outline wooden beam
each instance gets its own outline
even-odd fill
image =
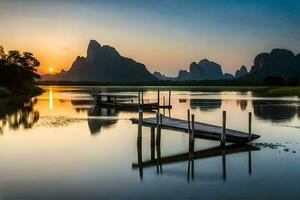
[[[157,97],[158,109],[160,105],[160,91],[158,89],[157,93]]]
[[[150,143],[151,151],[151,160],[154,160],[155,158],[155,127],[151,127],[151,139]]]
[[[160,145],[161,139],[161,121],[160,117],[161,119],[160,115],[161,116],[158,112],[156,115],[157,119],[157,126],[156,130],[157,128],[156,141],[156,145]]]
[[[187,112],[187,117],[188,129],[188,133],[189,135],[191,131],[190,122],[190,109],[188,109]]]
[[[251,141],[251,130],[252,126],[251,128],[252,124],[252,114],[253,113],[249,112],[248,125],[249,126],[248,129],[249,127],[248,131],[249,133],[248,140]]]
[[[195,117],[193,113],[191,116],[191,131],[189,135],[189,148],[191,154],[194,150],[194,117]]]
[[[169,102],[169,106],[171,106],[171,90],[169,90],[169,100],[168,98]]]
[[[222,128],[221,141],[221,146],[225,146],[226,138],[226,111],[223,111],[223,124]]]

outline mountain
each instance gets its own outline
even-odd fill
[[[193,62],[191,63],[189,68],[189,72],[185,70],[180,70],[176,79],[180,81],[185,80],[214,80],[229,79],[229,74],[226,75],[226,77],[224,77],[221,66],[218,64],[214,62],[210,61],[206,59],[204,59],[198,62],[199,63]]]
[[[243,65],[239,68],[241,69],[238,69],[235,73],[235,78],[237,79],[242,77],[246,75],[248,72],[247,68]]]
[[[179,70],[178,75],[176,79],[176,80],[181,81],[183,81],[190,80],[189,73],[188,71],[184,70]]]
[[[194,80],[198,81],[205,80],[217,80],[230,79],[228,80],[234,79],[234,76],[228,73],[223,74],[222,69],[220,65],[214,62],[210,61],[206,59],[202,59],[204,60],[200,60],[197,64],[196,62],[192,62],[189,67],[189,71],[185,70],[179,70],[178,75],[177,77],[169,77],[160,73],[161,72],[154,72],[153,75],[160,80],[184,81],[189,81]]]
[[[300,58],[299,53],[297,56],[292,52],[288,50],[284,49],[274,49],[269,53],[262,53],[257,55],[254,60],[254,64],[251,68],[250,72],[244,77],[247,79],[262,79],[266,77],[280,77],[287,78],[291,77],[298,76],[300,75]]]
[[[169,77],[157,71],[156,70],[153,74],[157,79],[162,80],[175,80],[175,78],[171,77]]]
[[[70,70],[66,71],[61,71],[60,73],[53,75],[49,75],[49,74],[42,76],[42,80],[53,80],[76,81],[84,81],[107,82],[142,82],[157,81],[158,79],[149,72],[144,64],[139,63],[132,59],[124,57],[114,48],[110,46],[106,45],[101,46],[97,41],[91,40],[88,46],[87,52],[87,56],[85,57],[78,56],[71,66]]]
[[[223,78],[223,79],[228,80],[232,80],[236,78],[232,75],[233,74],[228,73],[224,73]]]
[[[214,62],[210,61],[206,59],[202,59],[204,60],[199,61],[198,66],[203,69],[204,72],[206,76],[205,79],[212,80],[224,79],[223,78],[223,74],[222,69],[220,65]]]

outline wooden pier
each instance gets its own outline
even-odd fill
[[[165,99],[165,97],[163,97],[163,103],[161,106],[160,101],[160,92],[158,89],[157,96],[157,101],[155,102],[150,102],[145,100],[143,91],[139,92],[138,91],[138,95],[122,95],[107,93],[98,92],[96,93],[92,93],[91,95],[94,99],[96,104],[103,106],[110,107],[114,107],[118,109],[133,110],[148,110],[161,109],[159,108],[166,109],[170,109],[172,108],[171,101],[171,90],[169,90],[169,99],[168,104],[166,104]],[[127,101],[125,100],[123,99],[127,99]]]
[[[195,116],[190,114],[190,109],[187,113],[187,120],[178,119],[164,116],[161,114],[157,113],[156,117],[143,119],[143,111],[139,110],[139,117],[131,119],[132,123],[138,124],[137,145],[137,157],[138,163],[133,163],[132,167],[133,169],[138,168],[139,170],[140,178],[143,179],[143,168],[149,166],[155,166],[156,164],[158,174],[162,174],[162,165],[177,162],[188,160],[188,179],[194,177],[194,159],[214,157],[217,156],[222,156],[223,176],[224,182],[226,179],[226,159],[225,155],[228,154],[238,153],[248,151],[249,159],[249,174],[251,175],[252,171],[251,162],[251,151],[259,149],[254,146],[245,144],[260,137],[260,136],[251,133],[252,118],[252,114],[249,112],[249,120],[248,133],[226,128],[226,112],[223,110],[223,123],[222,127],[199,122],[195,122]],[[189,134],[189,141],[188,145],[189,149],[189,153],[166,157],[162,158],[161,153],[161,135],[162,129],[171,130]],[[147,161],[143,161],[142,156],[142,126],[150,127],[151,139],[150,143],[151,151],[151,160]],[[194,150],[195,138],[200,138],[212,140],[220,140],[220,145],[216,147],[196,152]],[[237,143],[226,146],[226,142]]]
[[[156,117],[148,118],[144,118],[140,117],[131,119],[132,123],[141,125],[142,126],[150,127],[153,129],[157,128],[157,134],[160,135],[161,129],[171,130],[186,133],[190,135],[190,139],[193,143],[194,138],[201,138],[211,140],[217,140],[221,141],[221,145],[225,145],[225,142],[240,143],[246,143],[253,140],[257,139],[261,136],[251,133],[251,119],[252,115],[249,112],[249,131],[248,133],[230,129],[226,129],[226,111],[223,112],[223,126],[219,126],[198,122],[194,122],[194,115],[192,115],[192,120],[190,120],[190,115],[188,110],[188,120],[184,120],[180,119],[167,117],[160,114]]]

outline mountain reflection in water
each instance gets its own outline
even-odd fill
[[[99,133],[100,133],[102,127],[109,127],[117,122],[117,119],[106,119],[92,118],[95,117],[109,117],[116,116],[118,115],[118,111],[116,109],[106,108],[101,107],[96,105],[88,110],[88,116],[89,116],[88,120],[88,124],[90,131],[92,135]]]
[[[219,109],[221,107],[222,101],[221,99],[190,99],[190,107],[193,108],[197,107],[201,109],[199,110],[205,111],[209,111],[215,109]]]
[[[268,100],[253,100],[252,103],[253,105],[254,115],[264,120],[270,120],[273,122],[283,122],[288,121],[295,117],[296,115],[299,119],[299,109],[300,111],[299,102],[298,104],[292,101],[288,101]],[[297,115],[298,112],[298,117]]]

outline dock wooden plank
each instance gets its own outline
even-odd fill
[[[222,131],[222,127],[214,125],[207,124],[199,122],[195,122],[194,127],[194,133],[196,138],[201,138],[215,140],[220,140],[221,138]],[[186,133],[188,133],[188,122],[185,120],[173,118],[168,118],[170,117],[163,116],[162,119],[162,123],[161,127],[162,129],[166,129],[178,131]],[[260,136],[253,134],[252,133],[250,138],[249,139],[249,134],[244,132],[239,131],[230,129],[226,129],[226,142],[245,143],[254,140],[260,137]],[[153,118],[145,118],[141,121],[143,126],[156,127],[157,125],[157,120],[154,116]],[[133,124],[134,123],[138,123],[139,119],[132,119]]]

